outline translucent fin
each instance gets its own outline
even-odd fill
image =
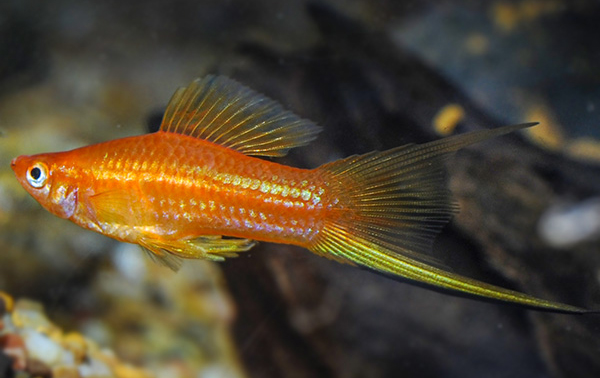
[[[187,240],[173,240],[153,238],[141,238],[138,242],[143,248],[149,251],[163,263],[171,268],[171,262],[166,260],[172,257],[180,259],[204,259],[214,261],[222,261],[226,258],[231,257],[236,257],[238,253],[248,251],[257,243],[253,240],[247,239],[224,239],[219,236],[204,236],[195,239]]]
[[[382,152],[377,152],[351,157],[325,165],[320,168],[328,173],[333,190],[340,190],[339,197],[344,206],[337,216],[325,224],[312,251],[323,256],[330,254],[336,259],[358,264],[383,272],[439,287],[469,294],[533,307],[566,312],[584,312],[579,308],[540,299],[524,294],[491,285],[461,276],[435,266],[439,264],[428,255],[436,234],[449,220],[456,208],[444,183],[444,171],[443,160],[451,153],[470,144],[534,125],[530,123],[468,133],[420,145],[408,145]]]
[[[151,259],[153,261],[159,264],[167,267],[176,272],[181,268],[182,262],[182,258],[178,257],[163,250],[152,250],[148,248],[142,246],[142,248],[147,254]]]
[[[122,225],[132,224],[137,222],[132,222],[138,215],[131,211],[131,204],[137,200],[136,196],[133,192],[124,190],[110,190],[96,194],[90,197],[89,201],[95,213],[98,220],[104,223]]]
[[[317,254],[333,253],[350,261],[385,273],[396,275],[412,280],[437,287],[491,299],[518,304],[534,308],[570,313],[585,313],[590,311],[581,308],[538,298],[475,280],[437,268],[386,249],[354,236],[350,228],[330,223],[321,234],[321,240],[314,249]]]
[[[320,168],[329,172],[333,180],[342,183],[344,197],[355,214],[359,215],[363,222],[353,224],[353,231],[357,236],[395,252],[441,268],[443,264],[429,255],[436,236],[457,210],[457,206],[453,201],[445,183],[445,168],[443,162],[451,153],[470,144],[527,127],[536,123],[520,124],[491,130],[484,130],[451,137],[419,145],[407,145],[381,152],[376,151],[358,156],[353,156],[324,165]]]
[[[310,121],[302,119],[293,113],[283,109],[280,104],[226,77],[210,75],[194,81],[187,87],[178,89],[170,100],[161,125],[161,131],[183,134],[207,140],[231,148],[247,155],[266,156],[283,156],[292,148],[305,145],[316,138],[320,128]]]

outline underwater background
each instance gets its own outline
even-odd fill
[[[294,150],[277,162],[300,167],[312,167],[353,154],[429,141],[448,134],[529,121],[542,123],[526,134],[511,135],[467,148],[448,160],[448,185],[461,209],[436,240],[434,255],[461,274],[544,298],[588,308],[600,309],[600,22],[600,3],[592,0],[402,1],[387,0],[259,1],[60,1],[9,0],[0,3],[0,349],[0,377],[501,377],[598,377],[600,373],[600,315],[567,315],[541,312],[447,295],[318,257],[296,247],[263,243],[239,257],[219,264],[189,260],[177,274],[153,262],[137,246],[123,244],[82,229],[45,211],[18,185],[9,163],[17,155],[63,150],[158,129],[164,107],[175,89],[207,74],[224,74],[282,103],[285,107],[325,128],[312,145]]]

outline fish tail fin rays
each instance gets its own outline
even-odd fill
[[[583,309],[538,298],[481,282],[450,272],[429,255],[435,236],[448,221],[456,209],[444,182],[444,159],[451,153],[470,144],[530,126],[535,124],[522,124],[491,130],[477,131],[420,145],[409,145],[382,152],[376,152],[351,157],[324,165],[320,168],[328,175],[332,190],[339,190],[339,206],[326,221],[310,248],[314,253],[340,261],[367,267],[378,271],[464,294],[523,305],[529,307],[561,312],[576,313],[587,312]]]

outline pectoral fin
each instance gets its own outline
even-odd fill
[[[93,210],[98,221],[103,223],[123,225],[124,224],[134,224],[135,219],[138,215],[132,210],[132,204],[136,202],[138,198],[136,197],[135,193],[124,190],[110,190],[93,195],[89,198],[89,202]]]

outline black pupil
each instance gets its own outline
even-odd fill
[[[38,180],[41,176],[41,172],[40,168],[36,167],[35,167],[30,170],[30,175],[34,180]]]

